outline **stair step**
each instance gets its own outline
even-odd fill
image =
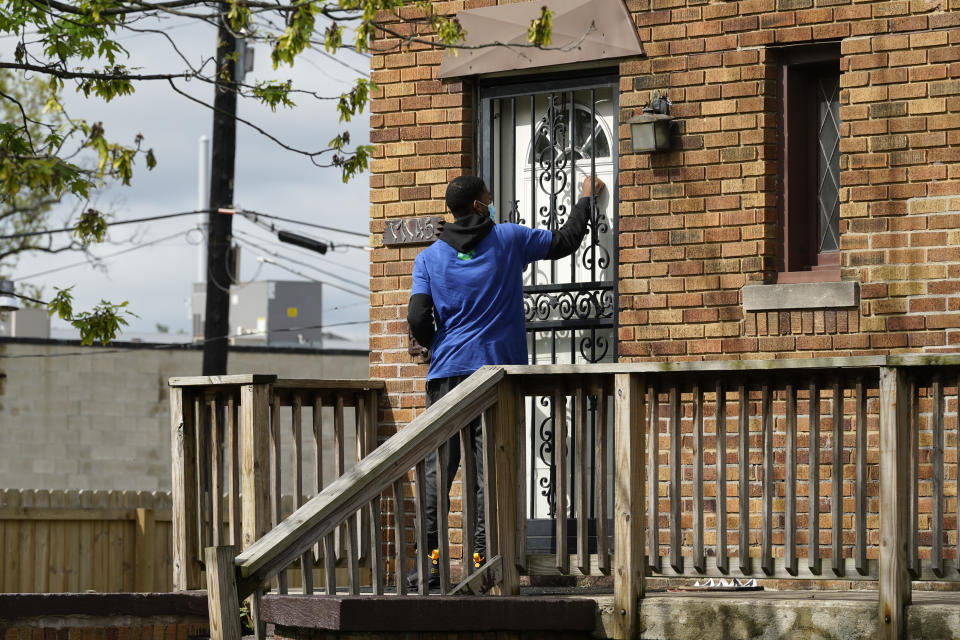
[[[597,603],[591,598],[450,596],[413,596],[265,595],[262,600],[262,614],[265,621],[281,627],[349,632],[429,632],[546,631],[589,632],[594,629],[597,617]]]

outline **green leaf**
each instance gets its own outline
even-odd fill
[[[107,223],[102,213],[94,209],[90,208],[83,213],[74,230],[74,235],[84,242],[94,241],[98,242],[102,241],[107,229]]]
[[[552,43],[551,33],[552,31],[552,12],[548,10],[546,6],[541,7],[540,17],[533,20],[528,29],[528,41],[537,46],[546,46]]]

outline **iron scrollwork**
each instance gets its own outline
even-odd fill
[[[549,204],[539,207],[538,213],[546,228],[552,230],[558,229],[565,221],[568,206],[558,202],[566,192],[569,177],[567,145],[567,113],[556,105],[556,96],[551,94],[549,105],[538,127],[534,151],[538,168],[537,182],[541,191],[549,196]]]
[[[524,295],[524,308],[527,325],[549,320],[572,320],[607,319],[613,317],[614,303],[612,290],[598,288],[575,291],[568,290],[548,292],[526,291]]]

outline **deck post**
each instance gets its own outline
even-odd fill
[[[898,640],[906,637],[906,606],[911,602],[911,585],[907,562],[907,548],[909,540],[909,465],[910,440],[908,414],[910,403],[907,392],[906,374],[903,368],[881,367],[880,372],[879,392],[880,400],[880,498],[879,603],[878,638],[886,640]]]
[[[194,394],[182,387],[170,387],[171,415],[172,503],[173,591],[202,589],[199,562],[197,500],[196,419],[194,407]]]
[[[241,640],[242,636],[240,625],[240,610],[236,580],[236,571],[234,561],[237,551],[235,545],[227,546],[212,546],[205,549],[208,602],[209,631],[211,640]]]
[[[644,594],[644,578],[646,567],[643,545],[645,526],[644,500],[645,492],[645,433],[644,414],[645,382],[639,374],[615,374],[614,467],[614,624],[613,637],[619,640],[627,640],[638,635],[639,604]]]
[[[495,445],[495,472],[497,496],[485,496],[485,501],[496,500],[496,524],[486,521],[485,526],[494,526],[498,527],[499,554],[502,559],[502,572],[503,576],[500,588],[500,595],[517,595],[519,591],[519,574],[516,539],[518,532],[518,510],[516,486],[518,482],[517,431],[522,427],[517,423],[516,398],[517,386],[508,378],[504,378],[498,385],[497,404],[493,412],[495,422],[492,429]],[[485,469],[484,474],[490,473],[490,469]]]
[[[242,514],[242,548],[245,549],[271,529],[270,514],[269,432],[270,384],[252,384],[241,387],[240,416],[240,438]]]

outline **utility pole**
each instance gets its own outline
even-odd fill
[[[215,85],[210,182],[210,199],[208,219],[207,268],[202,376],[225,375],[227,371],[227,336],[229,332],[229,291],[231,276],[228,267],[228,256],[232,234],[232,216],[217,213],[218,209],[233,205],[236,138],[236,112],[237,106],[236,67],[228,57],[236,51],[236,39],[225,22],[228,7],[222,2],[218,19],[217,50],[217,79]],[[230,76],[228,81],[222,77],[224,71]]]

